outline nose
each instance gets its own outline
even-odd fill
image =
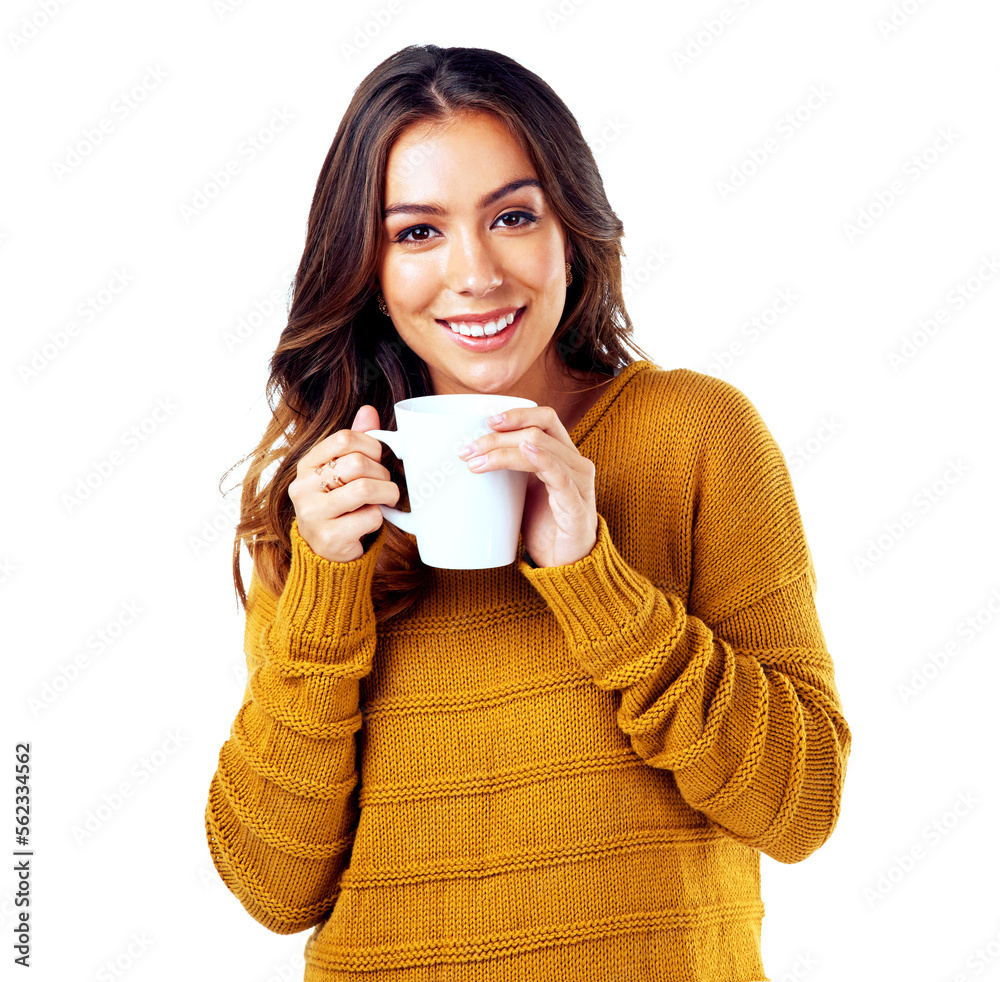
[[[470,294],[477,297],[486,295],[503,282],[500,265],[488,242],[474,232],[456,238],[450,248],[447,273],[449,289],[458,294]]]

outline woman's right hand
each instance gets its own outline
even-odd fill
[[[390,471],[380,463],[383,444],[363,431],[380,428],[377,409],[368,404],[358,409],[351,429],[342,429],[318,442],[297,463],[297,475],[287,490],[295,511],[299,533],[314,553],[332,562],[349,562],[363,555],[362,537],[380,527],[384,519],[378,504],[396,505],[401,491],[391,479]],[[322,489],[323,480],[333,486],[335,475],[345,483],[327,492]],[[318,477],[316,467],[322,467]]]

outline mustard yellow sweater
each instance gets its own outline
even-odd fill
[[[305,943],[306,982],[476,980],[735,982],[766,979],[761,961],[760,853],[789,864],[804,859],[827,840],[837,822],[850,739],[814,602],[815,574],[784,456],[750,401],[737,388],[712,376],[638,360],[622,370],[570,435],[596,467],[598,542],[589,555],[570,565],[536,569],[522,559],[507,567],[470,571],[436,570],[416,607],[376,628],[370,585],[385,526],[362,556],[346,564],[327,561],[309,550],[293,521],[291,570],[279,598],[250,577],[245,637],[249,684],[210,783],[205,825],[214,864],[227,887],[258,922],[282,935],[314,928]]]

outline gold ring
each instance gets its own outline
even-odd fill
[[[344,486],[345,483],[335,474],[332,479],[337,483],[331,486],[324,478],[321,482],[323,492],[328,492],[340,487]]]

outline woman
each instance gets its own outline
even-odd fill
[[[543,979],[760,980],[760,853],[795,863],[825,843],[837,821],[850,739],[814,604],[814,571],[784,458],[749,399],[721,379],[626,357],[631,327],[621,294],[621,225],[606,200],[598,170],[573,116],[542,79],[496,51],[427,45],[406,47],[377,67],[356,90],[319,176],[288,322],[272,360],[268,391],[280,398],[246,476],[233,560],[237,591],[246,608],[247,689],[210,785],[205,827],[217,872],[251,915],[278,934],[315,928],[306,943],[306,980]],[[494,570],[423,568],[411,536],[384,522],[378,506],[406,499],[403,470],[366,431],[392,424],[395,401],[454,391],[526,396],[538,406],[511,410],[464,458],[471,469],[523,469],[529,480],[518,562]],[[246,595],[239,574],[239,546],[245,540],[255,562]]]

